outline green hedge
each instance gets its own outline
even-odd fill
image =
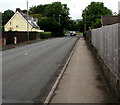
[[[50,32],[40,32],[40,38],[42,39],[46,39],[52,37],[52,33]]]
[[[64,36],[64,33],[57,32],[53,32],[52,35],[52,37],[59,37]]]

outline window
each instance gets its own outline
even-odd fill
[[[18,28],[18,25],[16,25],[16,28]]]
[[[11,26],[11,21],[10,24]]]

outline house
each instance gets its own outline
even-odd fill
[[[118,15],[114,16],[102,16],[101,20],[102,26],[110,25],[118,23],[120,23],[120,0],[118,3]],[[116,12],[116,14],[117,14],[117,13]]]
[[[30,31],[34,32],[32,31],[37,32],[42,32],[44,31],[39,29],[41,28],[37,25],[37,20],[39,19],[35,18],[34,18],[28,15],[27,17],[27,13],[20,12],[22,11],[18,8],[17,8],[15,13],[12,17],[6,24],[4,27],[5,29],[5,31]]]

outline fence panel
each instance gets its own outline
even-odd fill
[[[120,24],[115,24],[113,25],[105,26],[101,28],[95,29],[92,30],[92,45],[97,49],[98,53],[104,61],[109,68],[119,76],[120,76]]]
[[[17,43],[20,43],[28,40],[27,32],[3,32],[2,34],[2,38],[5,38],[6,39],[6,43],[7,45],[9,44],[13,44],[16,42],[14,42],[16,37],[17,41]],[[36,37],[38,33],[36,32],[29,32],[29,40],[34,40],[38,37]]]

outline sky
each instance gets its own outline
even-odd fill
[[[67,4],[68,8],[70,8],[70,17],[72,17],[72,19],[79,19],[81,18],[82,10],[84,10],[86,6],[88,6],[92,1],[99,2],[104,2],[104,5],[108,8],[112,10],[113,12],[117,12],[118,14],[118,3],[120,0],[28,0],[29,4],[29,7],[33,6],[37,5],[35,6],[42,4],[48,4],[54,2],[59,2],[57,1],[64,3],[62,4]],[[14,11],[17,9],[15,8],[25,9],[27,8],[26,4],[27,0],[0,0],[0,12],[4,12],[5,10],[10,9]]]

